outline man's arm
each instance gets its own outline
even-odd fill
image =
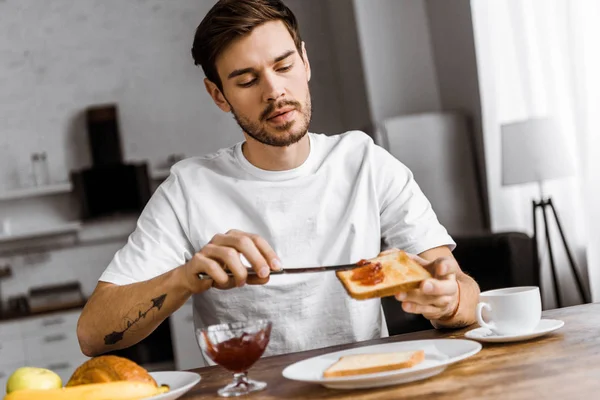
[[[439,269],[442,268],[455,271],[455,280],[460,287],[457,293],[455,306],[450,315],[455,314],[449,319],[435,319],[431,320],[432,324],[437,328],[455,328],[467,326],[476,322],[475,311],[479,299],[480,289],[476,281],[462,271],[451,251],[447,246],[442,246],[422,252],[419,256],[435,265],[438,271],[434,271],[434,276],[439,274]]]
[[[100,281],[87,302],[78,321],[77,334],[82,352],[87,356],[95,356],[110,351],[128,347],[140,341],[146,337],[162,322],[171,314],[184,304],[192,293],[181,285],[181,268],[177,268],[164,274],[147,281],[121,286]]]
[[[408,313],[421,314],[432,322],[435,328],[457,328],[476,323],[475,311],[480,291],[476,282],[463,272],[447,246],[442,246],[425,251],[416,256],[410,256],[429,271],[433,277],[422,282],[419,288],[403,293],[396,294],[396,299],[402,302],[403,310]]]
[[[270,270],[277,270],[282,267],[275,253],[265,240],[256,235],[233,230],[225,234],[218,234],[186,263],[163,274],[149,280],[122,286],[104,282],[100,282],[86,304],[78,321],[77,334],[82,352],[88,356],[93,356],[133,345],[146,337],[166,318],[184,304],[193,293],[200,293],[214,286],[220,289],[230,289],[247,284],[263,284],[268,281]],[[243,254],[257,274],[248,276],[247,269],[241,262],[240,254]],[[207,280],[199,280],[197,275],[201,272],[207,273],[213,279]],[[233,278],[229,278],[224,270],[223,264],[234,274]]]

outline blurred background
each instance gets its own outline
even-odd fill
[[[464,269],[475,277],[483,288],[537,284],[542,286],[544,309],[600,300],[600,129],[600,48],[595,42],[599,36],[600,2],[584,0],[286,0],[298,18],[312,68],[311,90],[314,110],[310,131],[332,135],[354,129],[362,130],[411,168],[442,222],[459,243],[455,254]],[[217,108],[204,90],[202,69],[194,66],[190,51],[195,30],[214,0],[78,0],[0,0],[0,316],[0,340],[14,340],[12,356],[0,355],[0,384],[5,370],[35,360],[69,375],[81,359],[73,332],[79,311],[115,252],[124,244],[145,203],[176,161],[230,146],[244,138],[232,117]],[[187,304],[148,339],[163,343],[158,354],[152,345],[134,347],[127,355],[145,365],[158,368],[167,364],[183,369],[202,365],[192,331],[191,304]],[[56,330],[51,341],[39,339],[49,326]]]

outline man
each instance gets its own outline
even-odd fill
[[[307,133],[311,116],[310,63],[293,14],[280,0],[221,0],[210,10],[196,31],[192,52],[195,62],[204,69],[206,89],[220,110],[232,113],[244,133],[245,141],[207,156],[187,159],[174,166],[168,179],[159,187],[140,216],[136,230],[108,266],[81,315],[77,330],[82,352],[90,356],[132,345],[144,338],[193,294],[195,326],[268,317],[274,324],[267,354],[277,354],[375,338],[386,334],[382,321],[380,300],[355,301],[347,295],[334,273],[270,275],[270,271],[288,268],[351,263],[376,256],[383,249],[398,247],[412,254],[435,275],[417,289],[396,295],[406,312],[425,315],[437,327],[456,327],[474,323],[474,310],[479,292],[477,284],[461,271],[451,253],[454,243],[438,220],[408,169],[363,133],[351,132],[334,136]],[[200,272],[208,273],[213,280],[198,280]],[[256,271],[258,276],[248,276],[245,264]],[[228,279],[224,266],[235,275]]]

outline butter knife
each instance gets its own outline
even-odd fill
[[[306,268],[285,268],[278,271],[270,271],[271,276],[272,275],[290,274],[309,273],[322,272],[344,270],[352,269],[358,267],[357,263],[348,264],[331,266],[308,267]],[[198,274],[199,279],[204,280],[213,279],[207,274],[202,272]],[[248,267],[248,275],[256,275],[256,271]],[[229,277],[233,277],[233,275],[230,271],[226,270],[226,272]]]

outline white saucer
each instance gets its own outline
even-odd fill
[[[522,341],[542,336],[558,329],[564,325],[564,322],[560,320],[548,319],[542,319],[536,328],[531,332],[526,334],[512,335],[496,335],[486,328],[478,328],[468,331],[464,337],[482,342],[491,342],[502,343]]]

